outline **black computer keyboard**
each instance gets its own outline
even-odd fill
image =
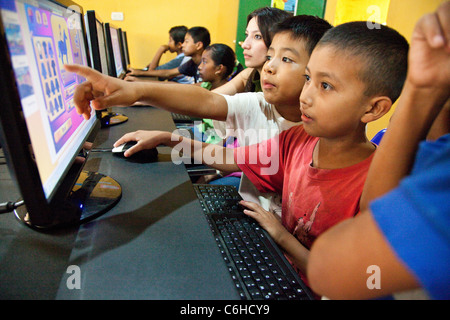
[[[242,199],[234,186],[208,185],[194,184],[194,187],[222,255],[241,298],[246,300],[275,299],[309,300],[314,299],[310,291],[297,274],[276,244],[263,228],[253,219],[244,214],[238,202]]]

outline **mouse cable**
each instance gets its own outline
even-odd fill
[[[21,206],[25,204],[24,200],[20,200],[22,201],[14,202],[9,201],[11,202],[0,203],[0,214],[2,214],[10,212]]]

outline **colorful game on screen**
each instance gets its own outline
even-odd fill
[[[14,1],[2,1],[0,3],[2,10],[2,17],[7,30],[7,39],[10,47],[14,48],[11,52],[14,69],[18,79],[19,90],[24,108],[27,104],[26,98],[34,94],[37,87],[32,85],[32,78],[30,72],[31,64],[26,60],[30,58],[30,44],[38,73],[45,105],[38,104],[38,108],[46,108],[48,127],[54,143],[54,155],[56,156],[61,149],[74,133],[84,119],[77,114],[72,101],[75,86],[85,80],[77,75],[64,71],[63,64],[86,64],[86,57],[80,46],[82,31],[79,26],[71,24],[70,15],[65,12],[53,12],[26,3],[22,6],[16,6]],[[24,43],[23,38],[31,38],[31,43]],[[19,18],[26,14],[26,24]],[[30,37],[23,37],[24,33]],[[29,111],[33,111],[31,105]]]

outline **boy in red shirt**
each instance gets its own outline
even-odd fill
[[[366,124],[379,118],[387,112],[400,93],[406,74],[408,45],[405,39],[395,31],[382,25],[380,29],[369,29],[365,22],[352,22],[330,29],[319,42],[312,54],[305,71],[305,83],[300,98],[303,125],[294,127],[265,142],[235,150],[234,159],[240,168],[258,188],[261,192],[268,191],[282,193],[282,218],[280,223],[277,218],[254,203],[242,202],[248,209],[243,211],[258,221],[286,253],[301,275],[305,273],[310,246],[321,233],[342,220],[355,216],[359,211],[359,201],[369,166],[376,148],[365,136]],[[270,150],[269,161],[250,161],[252,155],[261,153]],[[264,67],[266,74],[271,74],[271,60]]]
[[[434,12],[424,15],[417,23],[412,34],[407,78],[396,109],[372,162],[361,199],[361,211],[356,218],[347,220],[329,229],[317,239],[311,249],[308,265],[308,278],[313,290],[331,299],[368,299],[381,298],[450,300],[450,208],[448,201],[450,192],[450,1],[444,1]]]

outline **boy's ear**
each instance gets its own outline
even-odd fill
[[[197,50],[200,51],[200,50],[204,49],[203,42],[201,41],[199,41],[195,43]]]
[[[366,110],[365,114],[362,116],[361,121],[364,123],[368,123],[376,120],[380,118],[384,115],[389,112],[392,105],[392,102],[390,98],[386,96],[378,96],[369,100]]]

